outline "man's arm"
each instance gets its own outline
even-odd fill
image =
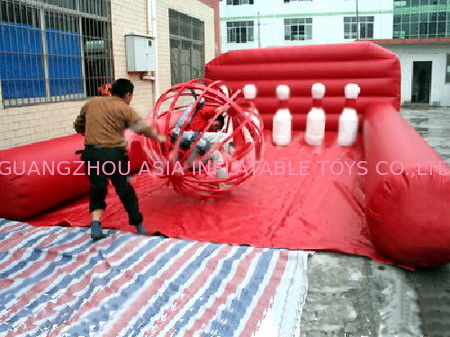
[[[183,126],[188,125],[190,121],[192,118],[192,116],[189,116],[189,114],[192,108],[192,104],[191,104],[187,106],[180,117],[177,121],[174,128],[172,130],[172,134],[177,137],[179,134]],[[185,120],[189,117],[190,117],[188,121]],[[195,114],[195,111],[192,113]]]
[[[86,104],[81,108],[80,113],[73,124],[76,133],[84,135],[86,126]]]
[[[159,142],[166,142],[166,138],[163,134],[158,134],[155,128],[144,121],[135,110],[130,107],[129,106],[125,114],[126,123],[131,130],[137,134],[141,134],[147,137],[154,139]]]
[[[141,134],[145,136],[153,139],[158,140],[160,135],[159,135],[154,127],[148,124],[143,120],[134,123],[129,126],[130,129],[134,132],[138,134]]]

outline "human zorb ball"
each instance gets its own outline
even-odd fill
[[[223,82],[204,79],[197,79],[176,85],[161,95],[147,118],[148,122],[167,138],[166,143],[158,143],[148,138],[143,139],[143,146],[151,166],[161,174],[165,176],[176,191],[192,197],[213,198],[237,188],[253,175],[262,159],[264,145],[262,120],[256,110],[249,107],[239,90],[232,94]]]

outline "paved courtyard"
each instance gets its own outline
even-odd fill
[[[429,337],[450,337],[450,265],[428,270],[420,270],[409,272],[399,268],[374,262],[366,258],[332,253],[316,252],[309,260],[309,290],[302,317],[300,337],[340,336],[345,337],[355,336],[406,337],[424,336]],[[450,163],[450,108],[405,107],[401,109],[401,113],[446,161]]]

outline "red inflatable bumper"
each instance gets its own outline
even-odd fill
[[[84,148],[82,135],[74,135],[0,151],[1,172],[0,177],[0,217],[16,220],[22,220],[28,218],[87,192],[89,188],[84,172],[83,166],[80,167],[80,156],[75,154],[76,151]]]
[[[368,163],[368,173],[366,180],[367,220],[374,245],[382,253],[400,263],[417,266],[430,266],[448,263],[450,258],[450,167],[439,156],[400,115],[393,107],[387,104],[372,105],[367,111],[364,126],[364,138],[365,156]]]
[[[84,172],[84,167],[79,154],[75,154],[75,151],[84,149],[84,138],[78,134],[59,138],[0,151],[0,217],[15,220],[25,220],[81,195],[86,194],[90,188]],[[129,143],[128,150],[130,157],[130,167],[133,172],[139,169],[145,157],[138,136],[130,132],[125,135]]]

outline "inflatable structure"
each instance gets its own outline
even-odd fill
[[[450,262],[450,168],[400,115],[400,64],[395,54],[369,42],[356,42],[346,44],[315,45],[232,51],[221,55],[206,65],[206,86],[220,80],[230,88],[230,97],[218,93],[218,88],[198,89],[196,93],[220,97],[217,104],[228,103],[238,110],[239,92],[245,84],[254,84],[259,92],[254,102],[265,125],[264,157],[258,171],[252,171],[252,178],[216,199],[195,199],[174,190],[165,177],[137,173],[131,180],[137,191],[146,226],[172,237],[196,240],[267,247],[334,251],[367,256],[379,261],[409,268],[434,266]],[[19,172],[0,175],[0,217],[26,220],[33,225],[64,225],[85,226],[89,223],[86,196],[73,199],[88,190],[83,178],[59,174],[44,176],[32,171],[25,175]],[[1,172],[8,169],[8,163],[44,160],[71,161],[82,142],[78,135],[0,151]],[[344,87],[351,82],[362,88],[354,107],[358,111],[359,132],[354,146],[340,147],[337,141],[337,131],[340,114],[345,104]],[[306,117],[313,104],[310,87],[315,83],[324,83],[326,91],[322,106],[326,113],[326,131],[323,146],[308,146],[304,140]],[[271,140],[272,119],[278,105],[275,90],[282,83],[292,89],[288,105],[293,117],[292,142],[286,146],[274,146]],[[157,158],[169,159],[174,148],[157,149],[138,137],[131,137],[130,154],[136,169],[146,160],[151,164]],[[129,230],[127,217],[117,197],[111,192],[107,200],[108,206],[103,221],[106,227]],[[164,113],[170,110],[176,122],[184,104],[171,95],[186,92],[179,87],[159,100],[169,102],[169,108],[156,106],[151,118],[161,129],[165,124]],[[195,181],[193,190],[198,192],[203,181]],[[182,184],[184,189],[192,177],[187,176]],[[197,86],[197,81],[183,86]],[[172,127],[163,130],[170,134]]]
[[[147,122],[157,127],[158,132],[168,136],[168,142],[161,144],[148,139],[141,139],[145,152],[153,166],[159,165],[164,168],[163,172],[177,191],[192,197],[217,197],[239,186],[252,176],[252,171],[237,170],[239,165],[249,161],[260,162],[262,158],[264,140],[259,115],[238,104],[235,100],[241,90],[237,90],[230,98],[228,90],[221,88],[224,84],[219,81],[213,81],[205,79],[200,79],[176,85],[164,93],[157,102]],[[193,131],[190,123],[200,111],[209,111],[211,115],[201,128]],[[208,130],[220,114],[224,117],[224,125],[221,130],[214,132]],[[183,148],[183,142],[188,134],[193,134],[195,138],[188,148]],[[202,152],[197,154],[197,148],[201,146],[203,140],[209,141],[201,147]],[[226,106],[226,112],[221,112],[215,109]],[[211,159],[216,153],[221,160],[215,161]],[[198,112],[196,108],[202,101],[202,108]],[[232,147],[232,151],[226,151],[227,147]],[[216,173],[223,171],[223,177]],[[225,184],[226,188],[220,188],[221,184]],[[195,155],[195,160],[188,160]]]

